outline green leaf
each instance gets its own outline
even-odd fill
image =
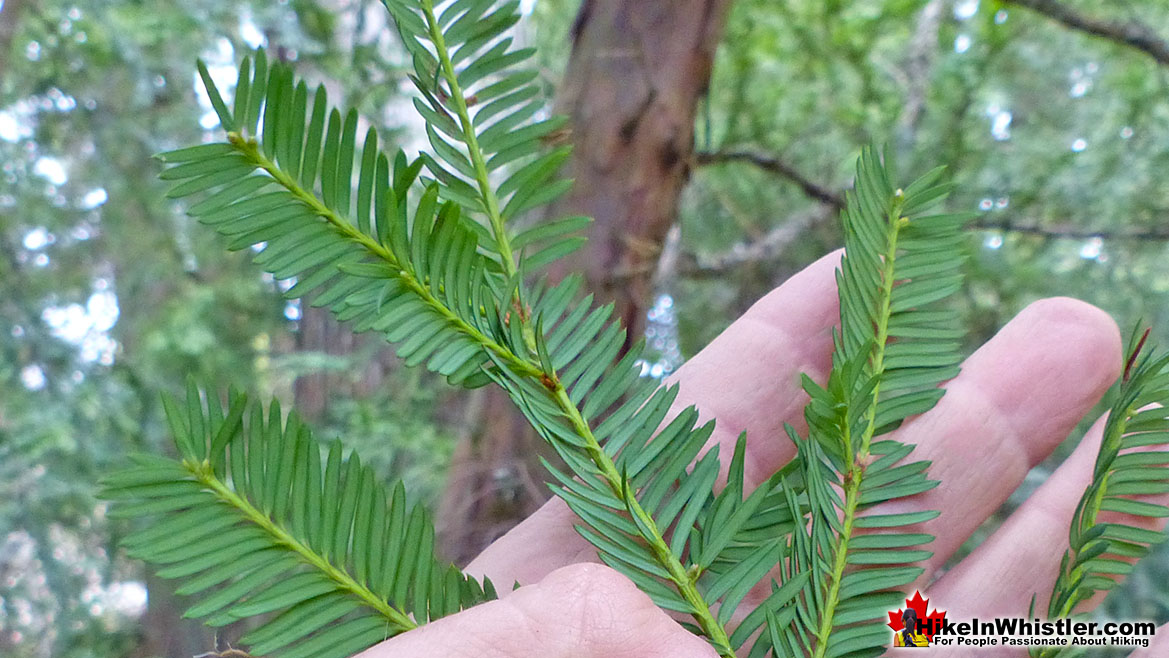
[[[236,131],[234,119],[227,108],[205,65],[202,60],[197,60],[197,69],[213,108],[220,121],[220,123],[226,131]]]
[[[186,612],[187,617],[209,617],[207,624],[218,625],[279,612],[257,625],[248,637],[259,653],[283,648],[284,654],[358,650],[427,621],[434,614],[448,614],[485,600],[484,588],[437,561],[433,553],[433,528],[421,506],[411,512],[412,548],[384,556],[376,551],[385,540],[401,544],[400,520],[405,502],[400,484],[390,497],[379,488],[373,472],[354,455],[345,463],[339,443],[334,443],[322,476],[319,447],[293,411],[284,424],[279,403],[272,402],[266,419],[261,407],[232,390],[226,414],[215,397],[191,385],[184,404],[163,398],[177,440],[195,455],[193,444],[202,442],[208,462],[193,457],[182,461],[136,455],[130,468],[107,476],[103,496],[113,501],[113,516],[151,519],[148,525],[127,537],[123,544],[129,553],[163,566],[159,576],[185,579],[178,592],[201,595]],[[361,628],[380,628],[377,640],[355,644],[336,629],[353,629],[354,618],[367,620]],[[414,594],[387,602],[384,593],[391,589]],[[432,589],[429,575],[442,572],[446,576]],[[332,554],[321,551],[326,531]]]

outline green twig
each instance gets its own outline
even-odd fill
[[[899,231],[909,220],[900,216],[903,193],[898,189],[888,214],[891,223],[887,248],[884,258],[876,321],[876,339],[870,363],[872,375],[878,379],[867,399],[859,402],[867,405],[865,430],[860,438],[860,445],[854,458],[849,423],[845,422],[843,440],[846,462],[844,512],[843,524],[829,577],[830,585],[825,601],[819,627],[816,632],[817,642],[813,658],[823,658],[828,648],[828,638],[834,626],[834,617],[848,556],[848,548],[859,505],[861,485],[870,454],[871,441],[875,431],[875,420],[886,346],[888,339],[888,325],[891,314],[891,301]]]
[[[346,591],[361,599],[363,603],[378,612],[402,632],[415,628],[419,625],[406,614],[396,609],[343,570],[333,565],[325,558],[290,534],[216,476],[211,466],[205,461],[200,463],[184,460],[183,465],[196,479],[220,500],[238,511],[251,523],[257,526],[274,538],[276,542],[297,554],[304,562],[320,571]]]

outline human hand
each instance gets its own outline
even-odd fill
[[[928,475],[942,483],[930,492],[886,506],[891,513],[908,507],[942,510],[941,517],[904,531],[933,533],[932,557],[920,564],[926,571],[908,590],[919,589],[954,619],[1010,615],[1025,617],[1033,594],[1038,593],[1036,609],[1043,611],[1067,543],[1067,529],[1078,499],[1089,482],[1104,423],[1096,423],[1068,460],[984,542],[951,570],[941,572],[950,557],[1013,492],[1030,469],[1048,456],[1119,375],[1121,342],[1117,327],[1105,313],[1083,302],[1062,298],[1032,303],[963,364],[962,373],[945,385],[947,393],[931,411],[903,425],[894,438],[917,446],[912,458],[933,461]],[[489,578],[503,586],[516,581],[527,585],[494,601],[426,625],[371,648],[360,658],[443,657],[509,658],[571,656],[578,658],[695,658],[717,655],[705,641],[684,630],[621,574],[596,563],[595,551],[572,528],[576,518],[563,502],[555,498],[484,551],[466,570]],[[749,487],[761,482],[795,455],[782,430],[784,422],[804,430],[801,371],[823,383],[831,366],[832,328],[839,320],[834,273],[839,252],[818,261],[761,300],[673,377],[681,385],[675,412],[695,403],[704,417],[719,420],[710,442],[729,456],[741,431],[747,431],[746,476]],[[1161,629],[1151,646],[1132,656],[1169,655],[1169,633]],[[1147,526],[1150,520],[1128,517],[1124,523]]]

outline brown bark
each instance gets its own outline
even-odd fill
[[[715,51],[731,0],[584,0],[572,30],[573,49],[556,105],[559,112],[569,116],[575,152],[565,174],[577,181],[573,190],[550,210],[550,217],[582,214],[595,217],[588,247],[559,265],[554,277],[581,270],[600,301],[616,301],[616,313],[633,337],[640,335],[651,290],[651,276],[665,237],[675,219],[679,195],[688,178],[697,103],[707,90]],[[500,390],[484,393],[485,413],[455,457],[441,512],[440,542],[449,556],[461,562],[469,559],[526,515],[547,497],[547,490],[531,483],[538,480],[537,438]]]
[[[663,241],[676,216],[679,195],[689,176],[697,105],[708,87],[714,56],[731,0],[584,0],[573,28],[573,50],[556,105],[559,111],[570,116],[575,152],[566,174],[577,182],[572,191],[550,210],[553,215],[583,214],[595,218],[588,249],[563,264],[564,271],[585,271],[590,289],[603,300],[616,302],[617,313],[634,337],[643,329],[645,304],[651,297],[650,276],[621,276],[628,273],[652,272]]]
[[[184,607],[173,592],[174,583],[157,578],[149,569],[145,579],[149,594],[146,611],[139,623],[140,641],[130,654],[131,658],[188,658],[215,649],[215,632],[196,621],[184,619],[182,615]]]

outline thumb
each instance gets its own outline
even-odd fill
[[[556,570],[534,585],[522,587],[504,597],[435,621],[391,639],[360,654],[357,658],[528,658],[716,658],[716,651],[705,641],[682,628],[624,576],[609,567],[596,564],[575,564]]]

